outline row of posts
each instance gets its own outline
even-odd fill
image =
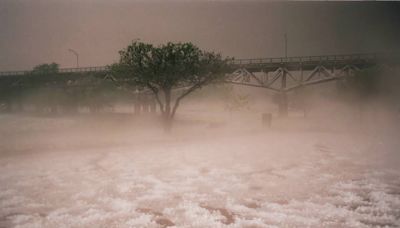
[[[51,113],[55,114],[61,112],[59,111],[69,113],[78,112],[78,105],[74,104],[64,105],[55,103],[47,104],[42,104],[36,103],[28,106],[28,110],[31,110],[40,113]],[[134,98],[133,107],[133,111],[136,116],[142,113],[156,113],[157,109],[157,105],[155,99],[151,96],[138,96]],[[28,104],[23,102],[17,98],[13,100],[7,100],[3,102],[0,102],[0,110],[7,112],[22,112],[26,110]],[[79,107],[87,107],[90,112],[94,113],[101,112],[102,108],[109,107],[108,110],[113,110],[112,106],[107,106],[107,104],[93,103],[94,104],[89,104]]]
[[[135,98],[134,105],[134,113],[137,115],[143,113],[156,113],[157,108],[156,107],[157,105],[155,99],[152,97],[154,96],[138,96]]]

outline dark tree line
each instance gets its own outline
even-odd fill
[[[83,107],[88,109],[93,112],[99,111],[106,107],[111,105],[113,101],[119,96],[125,96],[110,82],[105,81],[94,76],[81,77],[70,73],[63,73],[63,75],[59,75],[59,65],[55,63],[43,64],[34,67],[32,71],[27,74],[17,78],[11,77],[5,77],[0,79],[0,109],[9,112],[14,111],[18,112],[29,107],[30,110],[39,113],[70,113],[77,112],[78,108]]]

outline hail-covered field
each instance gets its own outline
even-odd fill
[[[380,132],[356,130],[333,130],[292,128],[281,125],[266,129],[258,121],[236,124],[234,118],[225,124],[187,121],[177,125],[171,134],[164,134],[148,117],[146,125],[139,119],[132,120],[128,117],[62,117],[52,118],[2,115],[0,119],[1,124],[0,187],[0,227],[260,227],[400,227],[400,195],[399,148],[400,142],[396,141],[396,133],[391,131]]]

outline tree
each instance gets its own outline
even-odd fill
[[[25,99],[29,99],[36,105],[37,111],[42,112],[49,112],[56,113],[60,98],[62,97],[62,93],[56,88],[52,86],[49,79],[53,78],[54,74],[57,74],[59,70],[59,64],[52,62],[54,63],[47,63],[36,65],[33,69],[31,73],[33,77],[27,77],[24,82],[31,88],[26,91],[30,94]]]
[[[123,75],[128,76],[136,86],[146,88],[152,91],[161,111],[163,118],[166,130],[170,130],[174,117],[182,99],[196,90],[222,77],[226,71],[228,66],[227,62],[229,59],[223,59],[221,55],[213,52],[209,52],[201,50],[191,43],[169,43],[157,46],[150,44],[134,41],[128,47],[120,51],[120,60],[118,64],[114,64],[111,68],[115,75]],[[176,88],[185,88],[177,94],[172,91]]]
[[[59,70],[59,64],[52,62],[54,63],[48,64],[41,64],[34,67],[32,73],[35,74],[44,74],[57,73]]]

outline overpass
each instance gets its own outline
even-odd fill
[[[264,88],[276,91],[289,91],[301,86],[315,84],[338,79],[342,77],[350,75],[355,71],[370,67],[379,63],[394,62],[400,55],[388,54],[366,53],[363,54],[330,55],[316,56],[308,56],[267,58],[235,59],[229,62],[232,71],[227,74],[226,82],[231,83]],[[94,67],[64,68],[59,69],[55,74],[62,76],[71,80],[86,76],[94,76],[106,79],[111,76],[108,66],[96,66]],[[2,79],[8,78],[8,81],[16,81],[36,74],[28,69],[24,71],[6,71],[0,72],[0,83],[2,83]],[[51,79],[63,81],[61,77]],[[253,74],[258,72],[263,74],[257,74]]]
[[[225,82],[235,84],[263,88],[278,92],[281,96],[282,101],[279,110],[282,115],[287,115],[287,98],[286,93],[300,87],[318,84],[341,79],[354,75],[355,72],[380,64],[385,64],[398,63],[400,55],[391,53],[363,53],[359,54],[331,55],[269,58],[235,59],[229,62],[230,70],[226,75]],[[103,80],[110,80],[119,85],[129,81],[129,78],[121,79],[113,77],[108,66],[96,66],[97,67],[62,68],[55,72],[41,77],[40,81],[34,83],[40,83],[44,86],[61,87],[87,87],[96,86]],[[6,71],[0,73],[0,89],[10,89],[20,87],[29,87],[32,83],[35,73],[31,71]]]

